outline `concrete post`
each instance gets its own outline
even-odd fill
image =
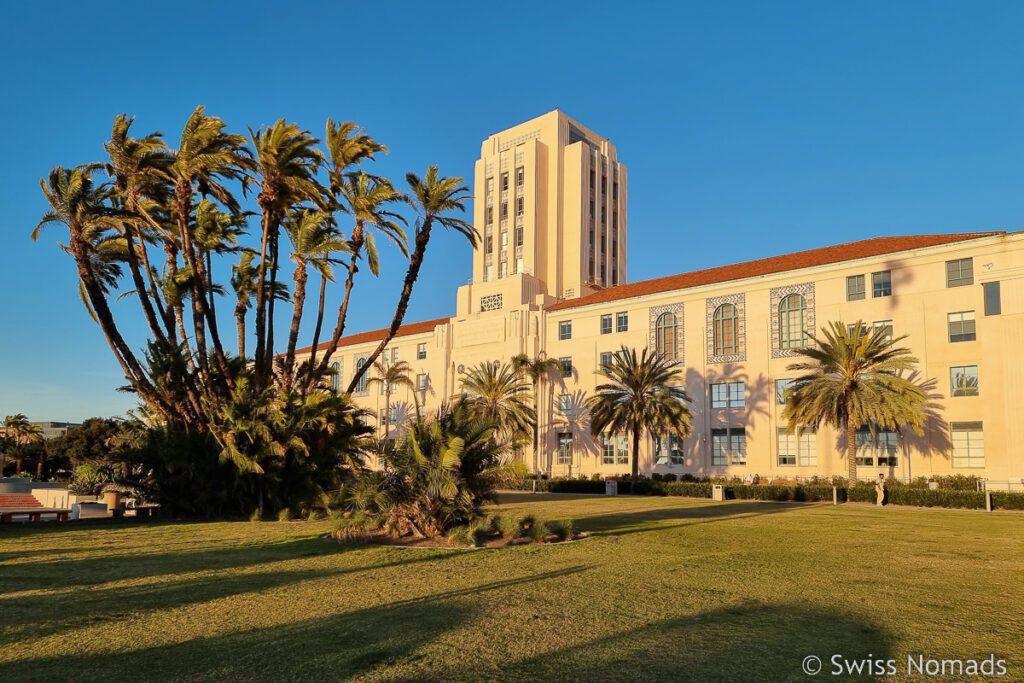
[[[986,489],[985,493],[986,507],[986,512],[992,512],[993,508],[991,496],[991,492]]]
[[[832,489],[833,495],[833,505],[838,505],[838,496],[837,487],[833,485]]]

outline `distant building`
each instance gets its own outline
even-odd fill
[[[558,358],[562,370],[542,385],[539,412],[540,454],[535,463],[529,446],[523,456],[529,468],[554,475],[622,474],[630,470],[626,436],[592,438],[584,405],[600,380],[595,370],[623,345],[652,350],[682,362],[695,426],[689,439],[645,437],[641,442],[641,472],[725,476],[756,474],[773,477],[846,475],[844,436],[829,429],[786,435],[779,397],[797,373],[787,370],[807,338],[829,321],[863,322],[904,340],[919,361],[937,412],[922,438],[910,431],[872,431],[866,425],[856,436],[860,477],[967,474],[1001,481],[1024,478],[1024,425],[1014,391],[1024,380],[1024,231],[881,237],[626,284],[627,177],[613,145],[557,110],[487,138],[476,163],[474,225],[482,239],[473,254],[473,280],[458,289],[455,316],[404,325],[383,356],[384,362],[408,361],[416,389],[396,388],[392,395],[392,429],[414,413],[413,395],[428,412],[458,392],[461,372],[481,362],[503,362],[520,353]],[[386,333],[378,330],[345,337],[332,359],[336,386],[343,388]],[[367,390],[365,378],[353,395],[359,406],[381,413],[384,392]],[[722,253],[727,253],[732,236],[721,235]]]
[[[49,440],[66,434],[69,430],[81,426],[81,423],[60,422],[48,421],[42,422],[31,422],[32,425],[39,427],[42,431],[42,436],[44,440]]]

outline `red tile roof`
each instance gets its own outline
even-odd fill
[[[407,324],[400,326],[397,332],[396,337],[432,332],[437,325],[446,323],[451,319],[448,317]],[[340,338],[339,347],[374,341],[379,341],[385,338],[387,332],[387,328],[360,333]],[[312,350],[312,346],[296,350],[296,353],[308,353]],[[329,341],[318,345],[318,350],[326,349],[329,345]]]
[[[577,299],[563,301],[548,308],[553,311],[711,284],[876,256],[1004,234],[1005,230],[988,232],[881,237],[723,266],[611,287]]]

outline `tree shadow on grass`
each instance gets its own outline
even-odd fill
[[[0,595],[18,591],[95,585],[101,583],[181,572],[228,569],[282,560],[339,553],[359,546],[326,543],[317,535],[277,543],[269,538],[264,542],[254,541],[238,547],[219,546],[201,550],[184,550],[179,552],[147,553],[113,547],[110,554],[82,558],[7,564],[0,575]]]
[[[731,520],[748,517],[789,512],[795,509],[794,505],[782,503],[750,502],[728,502],[713,504],[698,504],[690,506],[679,505],[661,508],[630,511],[615,511],[573,519],[575,526],[582,530],[609,536],[618,536],[647,531],[669,529],[685,526]],[[679,524],[663,524],[667,521],[679,521]]]
[[[5,663],[4,680],[139,678],[165,680],[304,680],[345,679],[392,665],[419,662],[419,666],[441,667],[443,662],[422,661],[414,651],[472,618],[475,609],[470,598],[483,592],[530,584],[585,571],[589,567],[579,566],[457,589],[330,616],[211,637],[199,636],[184,642],[135,650],[130,652],[48,657]]]
[[[333,577],[394,567],[444,560],[444,555],[429,551],[425,553],[407,554],[398,561],[333,569],[329,568],[273,570],[231,574],[216,572],[203,576],[177,580],[173,579],[139,586],[83,587],[72,592],[58,595],[46,594],[0,599],[0,608],[3,612],[3,631],[5,638],[14,638],[23,633],[28,637],[36,637],[84,626],[110,618],[119,618],[137,611],[173,609],[184,605],[206,602],[236,595],[273,589],[299,582],[328,576]],[[197,571],[185,553],[176,570],[184,573]]]
[[[819,678],[864,681],[887,680],[886,676],[871,675],[865,670],[858,676],[833,675],[832,655],[840,654],[849,660],[888,659],[891,655],[891,637],[880,627],[858,617],[799,605],[740,605],[691,616],[666,619],[640,628],[615,634],[505,665],[500,677],[506,680],[696,681],[802,681],[815,680],[801,670],[804,658],[813,654],[823,662]],[[475,677],[471,669],[446,673],[446,679],[459,680]],[[896,661],[900,671],[906,662]]]

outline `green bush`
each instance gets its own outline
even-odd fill
[[[282,522],[291,520],[292,515],[290,509],[286,507],[281,509],[278,513],[278,521],[282,521]]]
[[[555,536],[560,541],[572,540],[573,534],[573,522],[570,520],[555,520],[546,522],[545,526],[547,531]]]
[[[524,520],[523,536],[530,539],[533,543],[543,543],[548,534],[546,522],[540,518],[534,516],[530,516],[529,524],[527,527],[525,518]]]
[[[991,495],[993,507],[997,509],[1024,510],[1024,493],[1000,492],[992,491]]]

